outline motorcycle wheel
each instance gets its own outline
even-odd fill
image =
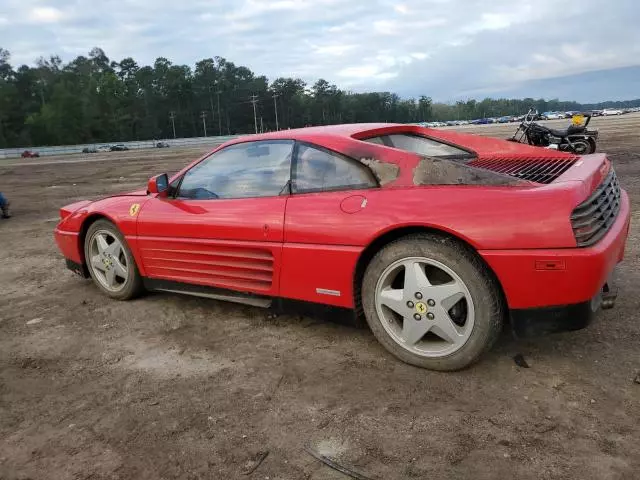
[[[596,148],[597,148],[596,142],[593,138],[589,138],[588,141],[590,145],[590,149],[589,153],[591,154],[596,152]]]
[[[574,153],[580,155],[586,155],[591,153],[591,147],[590,143],[586,140],[577,140],[572,143],[570,150]]]

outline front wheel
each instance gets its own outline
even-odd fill
[[[122,300],[132,299],[140,294],[143,289],[142,278],[138,270],[131,252],[124,237],[114,224],[106,220],[98,220],[91,225],[86,234],[84,247],[86,263],[91,277],[100,290],[111,298]]]
[[[362,302],[366,320],[377,339],[387,350],[406,363],[434,370],[451,371],[465,368],[474,362],[493,345],[502,328],[504,306],[498,286],[487,268],[475,254],[454,240],[436,235],[421,234],[408,236],[387,245],[373,258],[366,270],[362,286]]]

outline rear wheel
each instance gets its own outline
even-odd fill
[[[570,147],[572,151],[576,154],[580,155],[584,155],[592,153],[591,150],[591,145],[588,140],[580,139],[578,140],[572,141],[572,146]]]
[[[495,281],[479,258],[465,247],[454,240],[436,235],[420,234],[405,237],[386,246],[373,258],[366,270],[362,287],[362,302],[366,319],[375,336],[385,348],[398,358],[412,365],[437,370],[458,370],[470,365],[492,346],[500,333],[503,321],[503,301]]]
[[[124,237],[114,224],[106,220],[98,220],[90,226],[86,234],[84,247],[86,263],[91,277],[100,290],[112,298],[120,300],[127,300],[138,296],[143,290],[142,280],[131,252]]]
[[[592,154],[596,152],[597,146],[596,142],[593,138],[589,138],[588,141],[590,146],[590,150],[589,153]]]

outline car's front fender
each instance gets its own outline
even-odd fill
[[[104,218],[112,222],[125,237],[139,265],[136,246],[137,224],[137,217],[143,206],[151,197],[146,195],[135,194],[110,197],[95,202],[83,201],[74,203],[61,208],[60,213],[61,219],[54,231],[56,242],[65,257],[81,265],[84,263],[83,236],[90,224],[98,218]]]

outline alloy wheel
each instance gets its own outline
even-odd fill
[[[425,257],[412,257],[398,260],[385,269],[378,280],[375,292],[375,308],[385,330],[398,345],[415,354],[425,357],[437,358],[449,355],[462,348],[469,338],[473,330],[475,315],[474,305],[469,291],[463,280],[451,269],[442,263]]]

